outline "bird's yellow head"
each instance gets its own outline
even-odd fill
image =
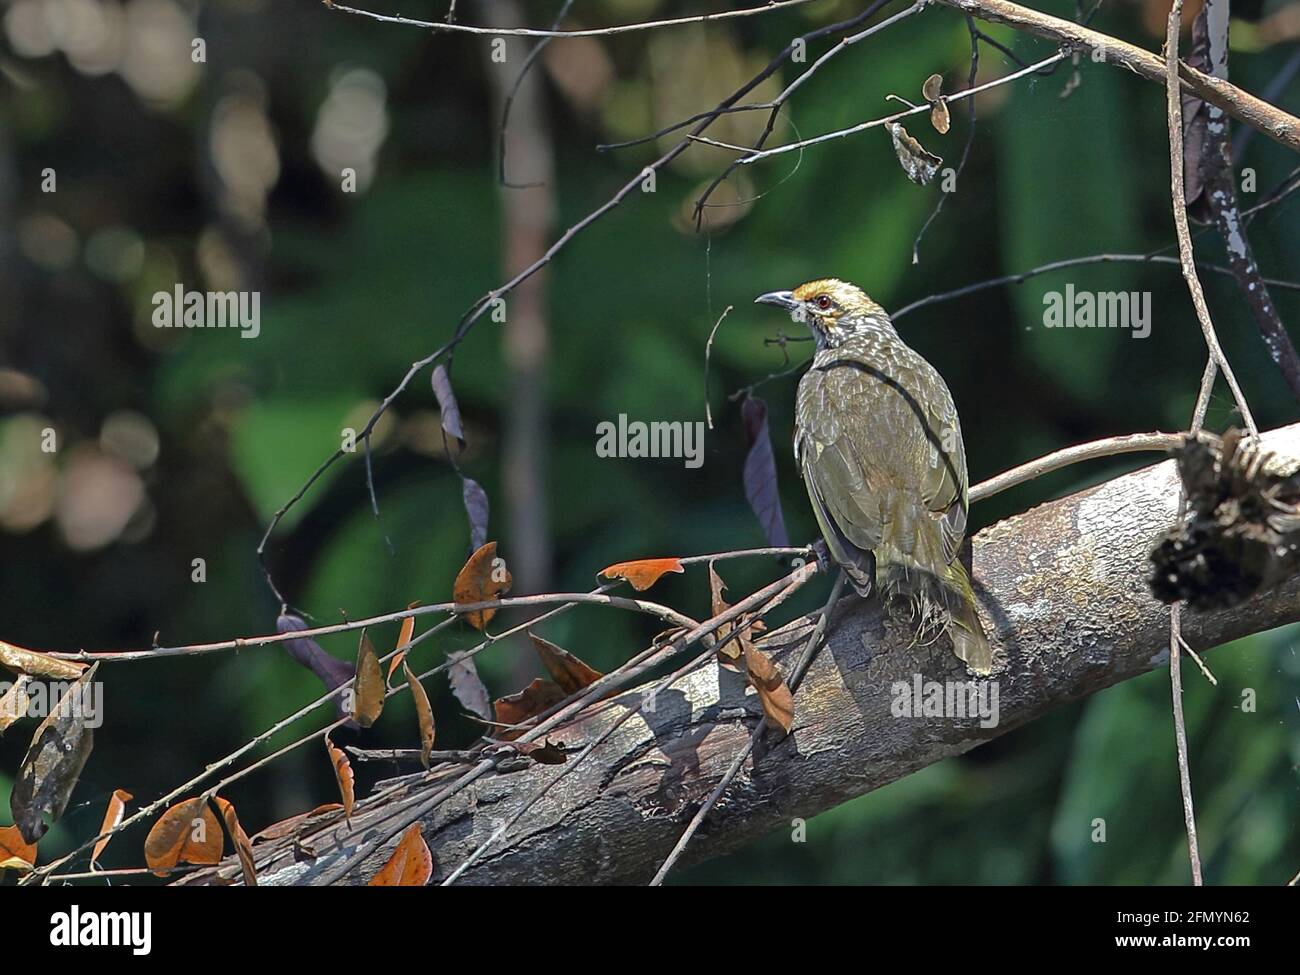
[[[772,304],[787,310],[793,320],[808,325],[819,345],[835,345],[848,334],[864,326],[891,327],[885,310],[856,285],[833,278],[812,280],[790,291],[769,292],[754,299],[758,303]]]

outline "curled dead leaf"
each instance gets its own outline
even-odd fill
[[[495,719],[498,724],[509,726],[518,725],[531,718],[543,713],[566,697],[565,692],[554,682],[537,677],[525,688],[519,692],[498,699],[495,703]],[[502,739],[508,741],[519,736],[523,732],[516,728],[506,728],[501,734]]]
[[[951,119],[947,98],[940,97],[931,104],[930,121],[935,130],[941,134],[945,134],[950,130]]]
[[[355,777],[349,760],[343,750],[334,745],[332,741],[327,735],[324,740],[331,760],[343,805],[344,817],[350,820],[355,802]]]
[[[108,834],[118,826],[124,817],[126,804],[133,798],[132,794],[122,789],[116,789],[110,798],[99,832],[101,834]],[[101,835],[100,839],[96,841],[91,857],[92,865],[96,863],[110,840],[111,835]]]
[[[387,676],[388,681],[391,681],[398,668],[405,662],[406,650],[414,636],[415,616],[409,616],[402,619],[396,646],[396,652],[390,661]],[[407,610],[412,610],[422,605],[418,600],[407,605]]]
[[[421,763],[425,770],[429,768],[431,754],[435,739],[435,722],[430,702],[426,691],[409,665],[403,664],[403,669],[415,705],[421,738]]]
[[[492,720],[492,710],[490,696],[479,675],[472,656],[467,653],[453,652],[447,656],[451,664],[448,670],[448,678],[453,693],[459,702],[472,713],[485,720]]]
[[[99,665],[95,665],[67,688],[56,705],[35,732],[21,766],[11,794],[11,813],[27,842],[36,842],[47,831],[46,814],[56,821],[61,816],[93,748],[93,731],[89,719],[95,718],[94,677]]]
[[[603,674],[589,666],[580,659],[557,645],[538,636],[530,631],[529,636],[543,665],[556,683],[568,696],[591,685],[601,678]]]
[[[375,648],[369,638],[366,630],[362,630],[356,663],[352,717],[361,727],[371,727],[382,713],[386,692],[386,686]]]
[[[755,688],[765,715],[769,722],[782,728],[788,734],[793,725],[794,711],[792,695],[779,670],[769,657],[750,643],[745,648],[745,660],[750,684]]]
[[[16,673],[59,680],[77,680],[87,668],[85,664],[62,660],[37,651],[29,650],[0,640],[0,665]]]
[[[457,575],[453,589],[453,601],[457,604],[469,604],[493,600],[508,592],[512,584],[512,578],[503,560],[496,557],[497,542],[487,543],[474,552]],[[482,631],[498,611],[494,608],[466,611],[463,617],[476,629]]]
[[[932,181],[943,161],[942,158],[929,152],[898,123],[889,123],[887,127],[899,162],[908,178],[919,185],[925,185]]]
[[[420,823],[413,823],[405,832],[388,860],[369,882],[368,886],[425,886],[432,876],[433,868],[432,854],[423,838]]]
[[[223,838],[220,824],[203,796],[178,803],[167,809],[150,830],[145,842],[145,859],[149,868],[160,875],[182,862],[209,866],[221,861]]]
[[[681,573],[685,571],[679,558],[660,558],[639,560],[616,563],[601,570],[598,574],[606,578],[620,578],[626,580],[639,592],[652,587],[666,572]]]
[[[25,873],[30,871],[34,866],[37,848],[35,843],[27,843],[17,826],[0,827],[0,871],[10,869]]]
[[[222,816],[238,857],[246,886],[257,887],[257,879],[251,841],[239,822],[235,808],[231,802],[217,796],[214,801]]]
[[[27,685],[31,679],[28,674],[19,674],[7,692],[0,696],[0,734],[4,733],[10,726],[27,716],[29,701],[27,693]]]

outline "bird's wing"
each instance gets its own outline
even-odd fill
[[[806,373],[799,390],[800,433],[796,446],[803,473],[820,522],[828,519],[851,544],[868,551],[878,546],[886,520],[906,518],[917,509],[904,505],[885,512],[879,498],[892,492],[916,490],[924,507],[937,520],[945,562],[951,562],[956,556],[966,530],[967,471],[958,418],[950,394],[935,370],[918,355],[907,350],[887,363],[838,364],[834,357]],[[895,465],[862,455],[865,444],[885,445],[923,467],[918,473],[900,472]],[[899,395],[880,398],[872,385],[884,383]],[[914,390],[929,389],[926,396],[917,396]],[[865,402],[876,408],[863,409]]]

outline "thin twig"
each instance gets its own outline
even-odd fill
[[[748,741],[737,754],[715,787],[696,812],[676,844],[665,859],[650,882],[650,886],[660,886],[710,812],[733,781],[769,725],[765,715],[755,728]],[[846,577],[844,571],[840,570],[816,625],[786,685],[794,693],[820,647],[829,617],[839,599]]]
[[[973,486],[968,493],[971,503],[988,499],[994,495],[1036,478],[1079,462],[1122,454],[1141,452],[1167,452],[1182,443],[1183,435],[1156,432],[1112,437],[1064,448],[1011,469]]]

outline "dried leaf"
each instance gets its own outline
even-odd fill
[[[559,685],[551,681],[540,678],[536,678],[522,691],[498,699],[495,703],[496,723],[513,727],[544,712],[564,699],[566,695]],[[509,741],[523,733],[520,729],[509,728],[501,732],[502,739]]]
[[[31,679],[28,674],[19,674],[8,690],[0,698],[0,734],[4,733],[10,726],[27,716],[29,701],[26,688]]]
[[[659,558],[615,563],[601,570],[598,574],[607,578],[621,578],[627,581],[638,591],[643,591],[651,587],[666,573],[683,573],[685,570],[679,558]]]
[[[379,717],[384,706],[386,686],[375,649],[366,632],[363,628],[360,638],[356,666],[352,718],[362,727],[370,727]]]
[[[492,720],[492,711],[490,695],[479,676],[472,656],[464,653],[457,652],[449,654],[451,664],[448,673],[449,681],[453,694],[464,707],[474,714],[485,720]]]
[[[489,525],[490,507],[488,496],[479,483],[468,477],[462,475],[462,495],[470,526],[471,549],[476,551],[486,543]]]
[[[487,543],[476,550],[457,575],[453,589],[453,601],[458,604],[468,604],[492,600],[509,591],[513,580],[503,561],[496,558],[496,541]],[[476,629],[482,631],[498,611],[494,608],[465,612],[465,619]]]
[[[369,882],[368,886],[425,886],[433,875],[433,856],[424,840],[419,823],[413,823],[406,831],[387,862]]]
[[[415,616],[409,616],[402,619],[396,646],[396,652],[390,661],[387,676],[389,683],[399,667],[405,662],[406,650],[414,636]],[[418,600],[408,604],[407,609],[412,610],[422,605]]]
[[[529,632],[529,636],[543,665],[566,695],[570,695],[598,681],[603,675],[572,654],[555,644]]]
[[[335,745],[327,735],[324,740],[331,760],[342,801],[345,819],[350,820],[355,802],[355,777],[349,760],[343,750]]]
[[[251,841],[239,822],[235,808],[231,802],[217,796],[214,801],[220,811],[228,832],[232,839],[242,869],[245,885],[249,887],[257,887],[257,879]]]
[[[436,733],[433,713],[427,693],[410,667],[404,664],[403,669],[411,691],[417,714],[421,738],[421,765],[428,770]]]
[[[343,811],[344,807],[341,803],[328,803],[319,806],[308,812],[293,816],[267,827],[251,838],[253,843],[268,841],[279,839],[292,835],[300,831],[306,822],[314,818],[321,817],[334,812]]]
[[[0,665],[16,673],[59,680],[77,680],[85,670],[86,665],[62,660],[37,651],[29,650],[0,640]]]
[[[117,827],[124,818],[126,803],[133,798],[132,794],[122,789],[116,789],[110,798],[99,832],[101,834],[109,833]],[[112,837],[105,834],[96,842],[92,852],[91,861],[92,865],[96,863]]]
[[[55,821],[61,816],[93,747],[93,732],[86,719],[93,716],[93,708],[87,703],[97,664],[71,685],[35,732],[21,766],[11,794],[11,813],[27,842],[36,842],[49,829],[43,818],[48,814]]]
[[[897,157],[908,178],[915,183],[925,185],[932,181],[942,163],[942,158],[929,152],[898,123],[891,123],[887,125]]]
[[[940,74],[935,73],[931,75],[923,82],[922,91],[924,99],[928,102],[933,102],[939,98],[941,93],[943,79]]]
[[[931,104],[930,120],[933,127],[941,134],[945,134],[950,130],[951,119],[947,98],[940,97]]]
[[[26,842],[17,826],[0,827],[0,871],[11,869],[21,872],[29,872],[34,866],[37,849],[36,844]]]
[[[764,400],[749,395],[743,402],[741,410],[747,437],[748,451],[743,470],[743,480],[746,498],[759,521],[769,545],[783,548],[790,544],[781,509],[777,474]]]
[[[440,364],[434,367],[431,378],[432,388],[441,412],[441,424],[444,431],[458,441],[463,450],[465,441],[459,407],[446,368]]]
[[[553,765],[565,764],[566,758],[562,743],[554,743],[548,740],[544,742],[513,743],[513,747],[520,753],[526,756],[538,764]]]
[[[223,836],[219,822],[204,798],[200,796],[179,803],[167,809],[151,829],[145,841],[145,857],[148,868],[161,875],[181,862],[203,865],[211,865],[220,862],[223,846]]]
[[[328,654],[315,640],[308,638],[294,638],[282,642],[286,651],[296,662],[312,671],[322,683],[327,691],[334,690],[354,677],[354,667],[347,662]],[[308,624],[299,617],[291,614],[282,614],[277,619],[277,633],[294,632],[309,629]],[[336,714],[340,717],[349,717],[348,712],[341,695],[334,700]]]
[[[787,734],[792,729],[794,717],[794,709],[792,695],[779,670],[766,655],[751,644],[746,644],[745,649],[745,660],[751,685],[755,688],[764,712],[770,723],[780,726]]]

